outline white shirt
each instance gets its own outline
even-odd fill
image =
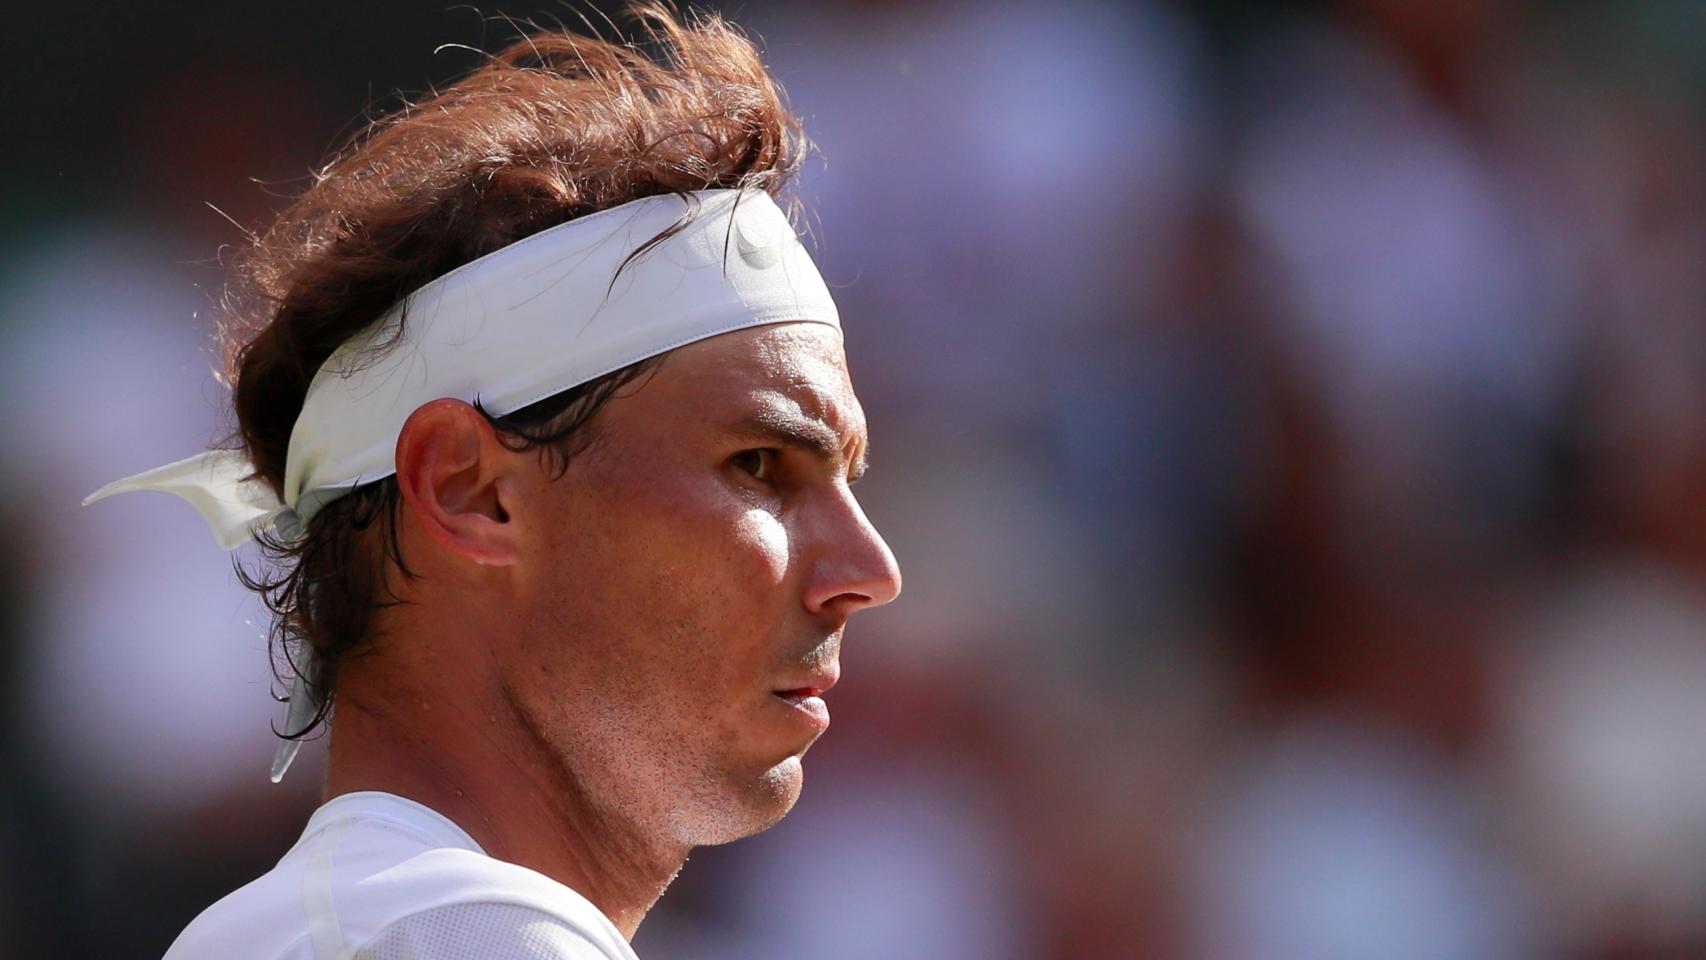
[[[338,796],[315,811],[299,840],[272,870],[209,907],[183,931],[164,957],[171,960],[638,960],[619,930],[584,896],[536,871],[489,857],[465,832],[439,813],[405,798],[381,792],[360,792]]]

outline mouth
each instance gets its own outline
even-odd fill
[[[773,691],[775,696],[793,702],[809,698],[817,698],[827,693],[838,682],[840,671],[838,665],[832,665],[829,669],[798,675],[794,678],[801,681],[800,685],[787,688],[780,688]]]
[[[832,672],[805,678],[808,682],[804,685],[772,691],[772,696],[789,706],[794,717],[804,721],[819,734],[830,725],[828,708],[822,697],[836,682],[837,676]]]
[[[813,688],[799,688],[794,690],[773,692],[773,696],[787,707],[787,714],[796,720],[802,722],[814,732],[814,738],[828,728],[830,719],[827,703],[819,696],[810,692]]]

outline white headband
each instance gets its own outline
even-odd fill
[[[233,549],[264,529],[299,538],[318,509],[358,487],[394,474],[395,442],[407,417],[427,402],[448,397],[479,403],[493,416],[501,416],[652,356],[720,333],[767,324],[804,320],[840,326],[829,291],[788,220],[767,194],[758,191],[710,190],[645,198],[558,225],[479,258],[421,287],[336,351],[313,378],[290,439],[282,501],[262,480],[246,480],[252,465],[237,451],[211,451],[111,483],[86,498],[85,505],[114,494],[146,490],[173,493],[195,506],[225,549]],[[284,732],[299,734],[313,713],[311,649],[303,651]],[[273,768],[275,783],[289,765],[299,741],[285,740]],[[406,308],[402,338],[380,356],[372,348],[394,338]],[[683,228],[635,256],[640,249],[690,216]]]

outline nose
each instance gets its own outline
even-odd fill
[[[805,606],[813,613],[843,619],[860,610],[890,603],[902,590],[902,577],[896,560],[888,545],[871,523],[851,491],[842,485],[826,507],[816,534],[818,541],[804,597]]]

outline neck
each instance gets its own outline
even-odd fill
[[[376,697],[354,670],[339,677],[340,692],[331,727],[331,745],[324,799],[359,791],[384,791],[422,803],[454,821],[493,857],[531,868],[579,892],[601,910],[628,940],[679,870],[691,848],[657,840],[617,815],[597,810],[578,781],[518,716],[466,709],[474,705],[415,695]]]

